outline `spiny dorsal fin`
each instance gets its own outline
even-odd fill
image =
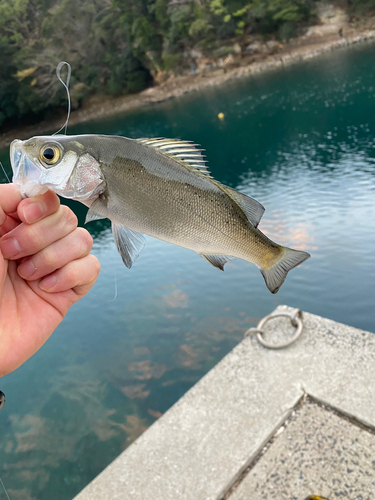
[[[257,227],[265,210],[265,209],[258,201],[227,186],[225,186],[225,190],[234,201],[239,205],[241,209],[244,213],[251,224],[255,227]]]
[[[178,139],[171,139],[159,138],[151,139],[144,138],[135,140],[140,143],[152,147],[160,151],[160,152],[180,161],[186,162],[191,166],[195,168],[200,172],[205,174],[210,177],[211,177],[210,173],[207,167],[205,158],[202,154],[203,150],[199,149],[199,145],[195,144],[190,141],[185,141]]]

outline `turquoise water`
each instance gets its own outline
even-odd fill
[[[313,257],[291,272],[277,295],[269,293],[257,268],[239,259],[228,264],[224,273],[219,272],[194,253],[150,238],[131,271],[126,269],[116,251],[107,221],[97,221],[87,225],[94,237],[94,251],[103,266],[100,276],[92,292],[71,310],[62,324],[43,348],[17,371],[1,379],[0,387],[6,394],[8,401],[0,413],[0,475],[12,500],[69,500],[242,339],[245,330],[280,304],[286,304],[342,322],[375,332],[375,316],[373,286],[375,279],[375,92],[374,45],[364,45],[322,56],[315,60],[190,95],[130,114],[73,128],[68,132],[121,134],[131,137],[177,137],[196,141],[206,149],[211,171],[217,179],[257,199],[267,208],[259,228],[279,243],[309,251]],[[82,223],[85,215],[84,206],[73,204]],[[9,170],[8,151],[0,153],[0,159]],[[226,115],[223,123],[217,119],[219,111]],[[0,488],[0,500],[6,498]]]

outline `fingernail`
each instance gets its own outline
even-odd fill
[[[27,260],[23,262],[22,262],[18,268],[18,272],[21,277],[25,278],[29,278],[35,273],[36,269],[36,268],[31,260]]]
[[[32,223],[38,221],[44,215],[45,211],[45,207],[43,203],[37,202],[33,202],[28,204],[23,208],[23,214],[25,219],[27,223]]]
[[[47,292],[52,290],[56,285],[57,283],[57,279],[55,275],[50,275],[42,280],[39,284],[39,286],[42,290],[47,291]]]
[[[4,258],[10,258],[14,257],[21,252],[21,248],[18,242],[15,238],[9,238],[0,242],[0,248]]]

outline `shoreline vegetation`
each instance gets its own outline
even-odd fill
[[[316,20],[320,23],[305,28],[303,34],[283,43],[272,37],[266,40],[260,37],[254,41],[254,36],[248,39],[249,43],[245,46],[233,39],[234,43],[223,48],[221,57],[211,58],[204,55],[204,51],[194,50],[194,67],[176,74],[171,71],[159,71],[154,77],[154,85],[138,93],[118,96],[111,96],[103,94],[91,95],[79,108],[72,111],[69,122],[71,126],[120,114],[180,96],[189,92],[196,91],[219,85],[230,80],[255,74],[275,68],[284,67],[305,60],[313,58],[321,54],[361,42],[375,40],[375,18],[370,15],[350,18],[344,9],[325,3],[318,5]],[[52,119],[50,115],[45,119],[36,123],[11,127],[0,132],[0,149],[6,148],[15,139],[24,139],[59,129],[65,118],[62,111],[58,110],[56,118]]]

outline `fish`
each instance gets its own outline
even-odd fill
[[[81,202],[88,207],[86,222],[106,218],[111,220],[113,234],[116,246],[126,267],[131,268],[144,246],[146,235],[195,251],[213,266],[223,271],[227,262],[235,258],[244,259],[258,266],[269,290],[275,294],[284,281],[289,271],[311,256],[306,252],[292,249],[275,243],[259,230],[258,226],[265,209],[258,201],[214,179],[208,169],[203,151],[197,144],[179,139],[154,138],[148,139],[132,139],[120,136],[93,135],[72,135],[36,136],[24,141],[14,140],[11,145],[10,152],[14,183],[19,186],[22,196],[28,197],[40,194],[50,189],[61,196]]]

